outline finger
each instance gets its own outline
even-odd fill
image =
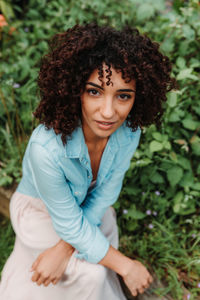
[[[144,285],[143,283],[143,286],[146,290],[149,286],[148,280]]]
[[[38,272],[34,272],[34,273],[31,279],[34,283],[35,282],[39,279],[40,276]]]
[[[149,281],[150,285],[153,281],[153,277],[151,275],[148,279],[148,283]]]
[[[131,292],[133,296],[137,296],[137,291],[135,290],[131,290]]]
[[[138,288],[138,290],[140,294],[144,293],[144,289],[145,290],[142,286],[141,288]]]
[[[37,285],[41,285],[47,278],[45,278],[45,277],[41,275],[37,281],[37,283],[36,281]]]
[[[43,286],[47,286],[51,283],[51,279],[49,278],[45,280],[43,284],[45,285]]]
[[[52,284],[56,285],[59,280],[59,278],[55,278],[57,279],[52,280]]]

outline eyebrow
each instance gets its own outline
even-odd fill
[[[100,89],[103,90],[104,90],[104,88],[92,82],[87,82],[85,83]],[[136,90],[130,89],[121,89],[117,90],[117,92],[136,92]]]

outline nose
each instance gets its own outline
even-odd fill
[[[111,119],[114,115],[115,112],[114,105],[112,97],[105,97],[102,101],[100,109],[100,112],[102,116],[102,118],[107,119]]]

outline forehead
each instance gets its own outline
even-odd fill
[[[99,69],[96,69],[93,71],[88,79],[88,81],[95,83],[99,85],[103,85],[104,88],[108,87],[119,88],[121,87],[126,88],[131,88],[135,87],[136,83],[134,79],[133,79],[129,82],[124,82],[126,81],[122,78],[122,74],[121,71],[117,70],[112,67],[109,70],[107,65],[103,64],[103,76],[100,81]],[[110,78],[111,83],[109,85],[105,84],[109,81],[108,79]],[[111,74],[110,76],[110,72],[111,70]]]

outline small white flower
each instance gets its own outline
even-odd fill
[[[190,299],[191,295],[189,294],[187,294],[187,299]]]
[[[160,191],[155,191],[155,193],[158,197],[160,195]]]
[[[20,86],[20,84],[18,83],[14,83],[13,86],[13,88],[19,88]]]
[[[127,209],[123,209],[123,214],[127,214],[128,212],[128,210]]]
[[[154,225],[153,224],[149,224],[148,227],[149,229],[153,229],[154,227]]]
[[[155,211],[153,211],[153,215],[156,216],[157,216],[157,212]]]
[[[197,285],[198,288],[200,288],[200,281]]]
[[[151,213],[151,210],[147,210],[146,213],[147,215],[151,215],[152,211]]]

